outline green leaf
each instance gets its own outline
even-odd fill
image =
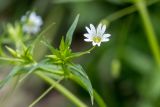
[[[40,64],[39,67],[40,70],[53,74],[63,75],[63,72],[61,66],[52,64],[49,64],[45,62],[44,62]]]
[[[64,51],[65,50],[65,46],[64,37],[62,37],[59,48],[60,51]]]
[[[32,55],[32,51],[31,47],[27,47],[27,48],[23,50],[23,54],[19,57],[22,59],[23,59],[25,64],[29,64],[34,62],[33,56]]]
[[[22,81],[35,71],[37,68],[38,70],[39,65],[37,63],[35,66],[34,64],[31,68],[30,66],[30,69],[22,79],[20,79],[20,83]]]
[[[55,79],[57,79],[61,78],[64,74],[64,73],[61,66],[59,65],[54,64],[50,64],[44,60],[45,61],[40,62],[39,67],[37,70],[39,73],[39,71],[43,72],[43,74]]]
[[[93,89],[90,81],[87,75],[81,65],[75,64],[69,64],[68,67],[72,74],[70,77],[70,78],[79,84],[85,89],[89,92],[91,99],[92,105],[93,103]]]
[[[1,62],[2,61],[11,62],[23,62],[23,60],[21,59],[16,58],[4,57],[0,57]]]
[[[48,73],[56,75],[63,75],[63,72],[61,68],[59,67],[61,66],[55,65],[51,64],[53,65],[47,63],[46,65],[46,62],[41,62],[38,64],[36,64],[29,68],[29,69],[26,74],[20,81],[20,82],[24,80],[26,78],[31,74],[34,72],[38,71],[39,70],[44,72],[45,74],[45,72]]]
[[[6,47],[6,48],[10,53],[11,54],[16,57],[17,56],[17,52],[11,48],[7,46]]]
[[[65,40],[67,47],[71,45],[73,34],[77,25],[79,17],[79,15],[77,15],[73,23],[68,31],[66,35],[66,40]]]
[[[0,89],[10,80],[19,72],[21,68],[17,67],[14,67],[12,71],[9,73],[7,77],[6,77],[1,81],[0,82]]]
[[[53,47],[46,41],[41,41],[52,53],[57,55],[59,52],[58,50]]]

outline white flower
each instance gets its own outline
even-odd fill
[[[105,34],[106,26],[106,25],[99,24],[97,28],[97,29],[91,24],[90,23],[90,28],[86,27],[86,29],[88,33],[87,33],[83,35],[87,38],[83,40],[87,42],[92,42],[93,46],[98,45],[96,46],[100,46],[101,42],[105,42],[109,41],[109,37],[112,35],[108,34]]]
[[[40,26],[43,24],[42,19],[39,15],[38,17],[35,12],[33,12],[28,15],[30,16],[24,15],[26,16],[22,16],[21,20],[23,24],[23,25],[22,28],[23,26],[23,31],[30,34],[34,34],[38,32],[40,30]]]

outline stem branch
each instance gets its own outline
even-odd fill
[[[81,101],[74,95],[64,87],[60,84],[56,84],[56,81],[43,74],[42,72],[35,72],[36,76],[37,75],[42,79],[52,85],[56,87],[55,88],[59,91],[65,96],[69,99],[75,104],[79,107],[86,107],[88,106]]]
[[[43,93],[41,93],[43,94],[39,96],[36,100],[31,103],[28,107],[32,107],[36,104],[45,96],[55,87],[55,85],[59,83],[60,81],[64,79],[64,77],[60,78],[57,82],[56,80],[56,84],[52,85]]]

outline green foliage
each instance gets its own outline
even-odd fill
[[[8,24],[7,28],[9,29],[8,32],[9,38],[10,36],[13,40],[11,44],[15,45],[14,49],[8,46],[5,46],[9,53],[9,57],[7,54],[4,56],[0,57],[0,60],[5,61],[6,61],[6,65],[8,62],[12,62],[13,66],[13,70],[9,73],[7,77],[3,79],[0,83],[0,88],[2,88],[2,87],[16,76],[19,75],[25,75],[18,81],[20,82],[22,81],[31,74],[35,73],[38,71],[43,71],[43,74],[48,76],[46,77],[54,79],[56,80],[62,77],[69,78],[70,76],[74,77],[74,81],[75,81],[88,91],[91,97],[92,105],[93,103],[93,89],[90,81],[82,66],[75,64],[73,64],[73,59],[89,53],[93,48],[87,51],[83,52],[81,52],[73,53],[70,47],[72,40],[73,34],[77,25],[79,17],[79,14],[75,19],[75,20],[68,31],[66,35],[66,39],[64,40],[63,36],[62,38],[59,47],[59,49],[56,49],[52,46],[46,41],[42,41],[43,44],[50,49],[51,53],[50,55],[46,55],[46,57],[40,61],[36,61],[33,56],[35,47],[35,46],[39,40],[40,41],[44,32],[40,33],[35,40],[34,40],[29,43],[27,41],[23,41],[25,37],[22,36],[27,36],[22,31],[20,24],[16,23],[15,27],[10,24]],[[46,31],[48,30],[43,30]]]
[[[91,97],[92,105],[93,103],[93,89],[90,81],[82,66],[77,64],[72,64],[74,63],[70,64],[69,63],[68,68],[72,73],[73,74],[69,77],[81,85],[84,89],[88,90],[89,93]]]
[[[20,70],[20,68],[18,67],[14,67],[8,75],[9,76],[5,77],[6,78],[1,81],[0,82],[0,90],[9,80],[13,79],[14,75],[15,77],[16,75]]]
[[[66,35],[66,41],[65,39],[66,45],[66,46],[70,46],[72,41],[73,34],[77,25],[79,17],[79,15],[77,15],[76,18],[68,31]]]
[[[58,50],[46,43],[45,43],[48,48],[52,51],[52,55],[47,55],[49,61],[48,63],[50,62],[56,64],[58,64],[62,66],[62,70],[63,70],[66,77],[68,78],[68,76],[72,75],[76,77],[74,78],[76,82],[80,83],[90,94],[92,103],[93,103],[93,91],[91,83],[87,75],[84,71],[82,67],[79,65],[73,64],[69,64],[73,62],[72,61],[71,59],[82,56],[82,55],[90,53],[91,49],[85,52],[81,52],[73,53],[72,52],[69,46],[70,46],[72,39],[73,34],[75,29],[78,22],[79,15],[78,15],[68,31],[66,36],[66,40],[64,42],[64,38],[62,37],[59,48],[59,50]],[[67,75],[66,73],[67,71]]]
[[[66,91],[60,91],[57,87],[56,83],[60,78],[69,79],[75,82],[89,92],[92,98],[92,89],[90,85],[90,81],[97,92],[99,92],[102,98],[93,92],[95,101],[93,107],[106,107],[105,103],[107,103],[109,107],[160,107],[160,78],[160,71],[157,67],[157,61],[159,64],[159,46],[160,36],[159,24],[160,26],[160,13],[159,15],[160,0],[50,0],[32,1],[28,2],[27,0],[22,1],[16,1],[2,0],[0,6],[1,17],[0,32],[0,59],[1,73],[4,71],[6,66],[12,69],[10,72],[0,83],[1,86],[5,86],[9,81],[13,81],[13,77],[20,77],[19,82],[23,81],[30,75],[36,75],[39,73],[47,79],[41,78],[47,82],[60,92],[75,104],[78,106],[76,100],[71,98],[73,93],[66,95]],[[98,25],[100,22],[107,25],[107,31],[112,35],[110,41],[106,44],[104,44],[91,54],[89,54],[91,50],[86,50],[89,47],[87,43],[82,42],[84,32],[86,31],[84,27],[90,24]],[[22,32],[22,25],[18,21],[13,24],[5,24],[8,20],[12,21],[16,19],[31,7],[35,8],[37,12],[43,16],[44,24],[43,29],[39,34],[33,35],[26,34]],[[72,16],[78,13],[81,13],[81,19],[78,23],[78,28],[76,32],[74,27],[70,30],[70,34],[64,35],[64,31],[68,28],[68,23],[72,21]],[[73,91],[84,101],[90,106],[88,98],[89,95],[85,93],[75,85],[71,83]],[[145,1],[135,5],[133,1]],[[72,102],[66,105],[66,100],[64,106],[73,106]],[[73,34],[76,34],[74,38],[76,40],[72,42],[72,38]],[[83,52],[75,52],[74,50],[83,50]],[[57,84],[64,87],[65,81],[63,84],[59,83]],[[63,34],[64,38],[60,38],[61,34]],[[3,32],[3,25],[6,25]],[[70,48],[71,43],[73,48],[73,50]],[[60,44],[58,44],[59,39],[61,39]],[[67,40],[69,45],[65,45]],[[48,80],[54,81],[56,82],[48,82]],[[48,102],[45,106],[50,106]],[[13,70],[19,68],[19,70],[15,71]],[[87,71],[88,76],[87,77],[85,71]],[[43,89],[37,89],[42,92]],[[156,36],[156,40],[152,38]],[[99,101],[97,104],[97,97]],[[148,15],[144,14],[145,11]],[[149,25],[146,24],[146,20]],[[85,69],[81,68],[85,66]],[[105,99],[101,101],[103,97]],[[62,99],[61,103],[64,103]],[[11,103],[8,100],[7,103]],[[154,28],[155,35],[153,32]],[[52,46],[54,43],[55,47]],[[87,107],[83,105],[82,107]],[[143,29],[144,26],[145,32]],[[0,103],[2,107],[1,101]],[[144,9],[146,10],[139,10]]]

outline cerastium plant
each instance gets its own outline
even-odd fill
[[[106,107],[105,103],[92,87],[91,83],[89,79],[82,66],[79,64],[74,63],[73,60],[74,59],[90,52],[94,47],[84,52],[72,52],[71,48],[70,47],[72,41],[72,37],[75,29],[77,25],[79,17],[79,15],[78,14],[76,18],[67,33],[65,39],[62,37],[58,50],[49,44],[46,40],[42,40],[42,37],[47,30],[54,25],[54,23],[49,26],[44,30],[37,36],[30,36],[32,35],[36,35],[36,33],[40,30],[40,26],[43,24],[42,20],[40,16],[37,16],[35,12],[29,12],[24,16],[22,17],[21,22],[16,22],[14,25],[8,24],[6,33],[0,38],[1,45],[0,52],[0,61],[4,64],[8,64],[8,66],[12,65],[13,67],[9,74],[2,80],[0,82],[0,88],[2,88],[7,82],[12,80],[15,76],[20,76],[19,83],[31,74],[39,76],[42,79],[47,82],[51,85],[51,87],[45,91],[42,95],[31,104],[30,103],[29,107],[33,107],[36,103],[52,89],[55,88],[79,107],[87,107],[87,105],[85,104],[62,85],[59,83],[64,79],[69,79],[74,81],[80,85],[82,87],[89,92],[91,99],[92,105],[93,103],[94,97],[96,101],[100,107]],[[105,42],[110,40],[107,38],[111,35],[109,34],[104,34],[106,28],[105,24],[103,27],[101,24],[97,27],[97,29],[92,25],[90,25],[91,29],[90,30],[87,26],[86,28],[89,34],[85,34],[83,35],[89,39],[85,39],[85,41],[93,42],[91,43],[95,46],[96,45],[100,46],[101,42]],[[47,55],[40,61],[36,61],[34,57],[33,58],[34,50],[36,45],[38,41],[42,41],[42,42],[51,52],[51,54]],[[5,43],[5,47],[4,49],[4,45]]]

